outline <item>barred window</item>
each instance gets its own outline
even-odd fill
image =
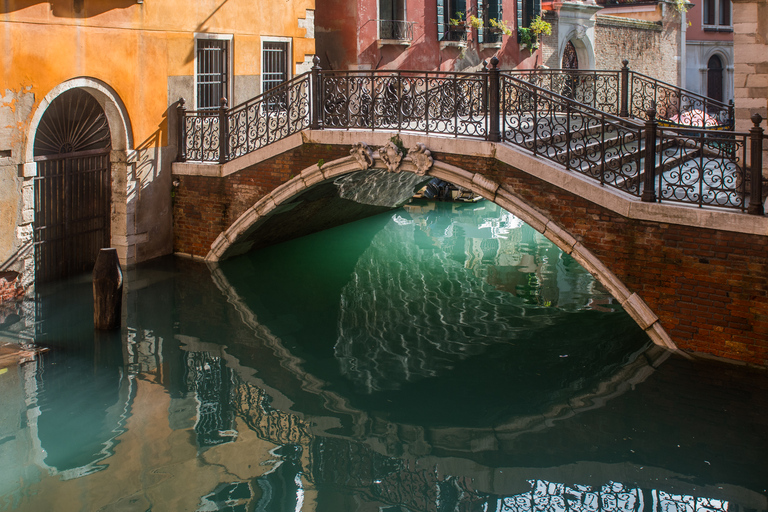
[[[222,98],[229,99],[229,53],[230,41],[226,39],[198,38],[196,42],[196,101],[198,110],[214,110],[220,107]]]
[[[289,76],[288,64],[289,60],[289,42],[275,41],[265,41],[263,44],[262,69],[262,81],[263,93],[279,85],[288,80]]]

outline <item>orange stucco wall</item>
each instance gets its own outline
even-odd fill
[[[0,59],[0,89],[18,91],[25,89],[35,94],[35,106],[55,86],[71,78],[85,76],[101,80],[113,88],[125,104],[134,132],[134,139],[137,145],[154,134],[163,122],[165,110],[176,98],[168,98],[168,76],[192,76],[194,72],[194,33],[234,34],[233,53],[234,75],[259,75],[261,36],[293,37],[293,56],[296,63],[303,63],[305,55],[314,54],[314,39],[305,38],[306,30],[298,27],[298,19],[306,17],[306,10],[314,10],[314,0],[289,0],[276,5],[266,0],[200,0],[192,3],[174,0],[147,0],[142,4],[121,0],[90,2],[85,0],[81,14],[74,13],[72,0],[35,3],[23,0],[8,0],[1,29],[4,50]]]
[[[111,155],[112,182],[111,243],[124,263],[135,263],[171,252],[171,163],[176,155],[175,102],[183,96],[189,109],[194,109],[195,34],[206,33],[231,37],[232,104],[256,96],[260,91],[262,37],[290,38],[294,66],[289,66],[291,75],[315,53],[314,24],[315,0],[197,0],[193,2],[182,0],[50,0],[6,0],[0,4],[0,191],[0,266],[16,257],[10,268],[24,273],[24,282],[33,280],[30,252],[22,259],[13,255],[31,242],[34,222],[33,179],[35,166],[31,157],[35,114],[41,114],[40,103],[63,83],[76,78],[87,78],[79,84],[106,84],[110,99],[115,95],[130,132],[122,136],[113,132],[113,148],[123,153]],[[122,130],[123,122],[107,112],[111,127]]]

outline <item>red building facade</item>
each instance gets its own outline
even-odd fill
[[[430,1],[384,0],[325,0],[318,3],[316,15],[316,36],[318,52],[323,69],[406,69],[456,71],[475,71],[480,69],[483,61],[495,55],[499,58],[501,69],[522,68],[534,68],[541,63],[540,49],[523,49],[518,41],[519,27],[527,27],[540,12],[540,2],[532,0],[437,0]],[[491,25],[491,20],[505,23],[509,29],[506,34]]]

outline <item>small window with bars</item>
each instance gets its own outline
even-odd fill
[[[290,43],[287,41],[264,41],[262,49],[262,90],[265,95],[265,104],[270,111],[274,111],[285,110],[288,100],[287,95],[285,90],[279,89],[269,92],[287,81],[289,77],[289,57]]]
[[[265,92],[279,85],[288,80],[288,64],[289,42],[265,41],[263,45],[262,70],[262,77],[263,91]]]
[[[198,110],[214,110],[220,107],[222,98],[229,99],[229,55],[230,41],[226,39],[200,38],[197,40],[196,59],[196,101]]]

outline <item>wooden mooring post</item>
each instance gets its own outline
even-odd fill
[[[121,311],[123,280],[122,271],[119,263],[119,259],[115,248],[102,248],[97,257],[93,272],[94,323],[95,330],[109,330],[121,328]]]

